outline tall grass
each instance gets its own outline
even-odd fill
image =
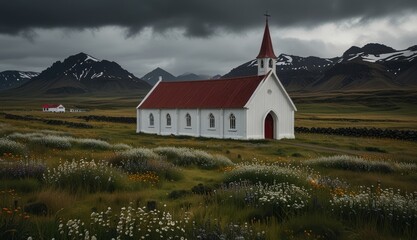
[[[45,204],[48,208],[48,212],[53,214],[63,209],[67,209],[72,207],[76,202],[77,197],[73,195],[67,191],[58,189],[46,188],[48,189],[43,189],[36,194],[36,202],[40,202]]]
[[[242,208],[246,208],[249,206],[255,207],[259,214],[263,214],[269,216],[272,214],[279,219],[282,220],[294,215],[305,211],[308,207],[311,194],[307,188],[298,186],[287,182],[275,183],[270,184],[261,182],[253,183],[246,181],[241,182],[231,182],[223,186],[215,191],[215,195],[217,204],[231,204],[240,206]]]
[[[19,140],[23,141],[36,146],[39,145],[52,148],[61,149],[70,149],[72,145],[71,144],[71,137],[54,135],[46,135],[42,133],[38,132],[36,133],[14,133],[9,135],[8,138]]]
[[[165,161],[161,159],[161,157],[149,149],[143,148],[136,148],[116,153],[116,156],[115,156],[109,160],[110,163],[121,168],[124,171],[131,174],[140,173],[152,172],[156,173],[160,177],[170,180],[178,180],[182,178],[182,176],[178,168],[171,163]]]
[[[233,165],[232,161],[226,157],[221,155],[212,155],[206,152],[189,148],[164,147],[159,147],[154,149],[154,152],[166,157],[168,161],[170,161],[176,165],[181,166],[189,166],[194,165],[206,169],[212,169],[224,167]]]
[[[113,209],[109,206],[105,211],[97,212],[93,212],[90,217],[89,223],[85,223],[79,219],[73,219],[59,222],[58,231],[64,239],[185,239],[191,230],[191,223],[189,219],[188,213],[175,216],[170,212],[163,210],[149,210],[145,207],[134,207],[132,203],[126,207],[122,207],[119,213],[113,213]]]
[[[72,219],[64,221],[60,221],[57,229],[62,238],[67,239],[255,239],[265,239],[265,233],[257,232],[247,223],[242,224],[236,223],[229,223],[222,227],[217,219],[203,223],[192,221],[188,212],[174,214],[164,209],[149,210],[145,207],[134,207],[131,202],[127,207],[121,207],[120,211],[114,213],[112,208],[110,207],[103,211],[91,213],[88,223],[78,219]]]
[[[152,150],[145,148],[133,148],[135,149],[131,149],[117,153],[115,157],[111,159],[111,163],[114,164],[118,164],[123,161],[131,160],[140,161],[144,161],[156,159],[160,159],[160,156],[152,151]]]
[[[6,138],[0,138],[0,156],[4,154],[23,154],[25,151],[26,150],[24,145]]]
[[[27,140],[31,138],[33,138],[42,137],[46,135],[42,133],[22,133],[16,132],[7,136],[7,138],[13,139],[18,140],[16,139]]]
[[[113,147],[114,150],[127,150],[132,148],[130,145],[122,143],[117,143],[119,144],[114,144]]]
[[[417,224],[417,192],[411,193],[401,193],[399,189],[395,190],[391,188],[384,189],[379,186],[374,187],[376,188],[360,186],[359,191],[343,192],[338,192],[332,195],[330,202],[333,207],[332,211],[338,216],[344,219],[352,221],[364,221],[375,222],[381,227],[387,227],[399,232],[403,233],[405,232],[417,237],[417,230],[415,227]]]
[[[99,150],[107,150],[112,148],[112,145],[105,141],[97,139],[85,138],[82,138],[78,139],[72,139],[72,141],[80,146],[81,148]]]
[[[69,136],[69,134],[64,132],[48,130],[39,130],[41,131],[30,133],[14,133],[10,134],[7,138],[12,139],[23,141],[35,145],[39,145],[51,148],[64,149],[70,149],[74,144],[81,148],[85,149],[94,150],[108,150],[112,149],[117,150],[124,150],[132,148],[129,145],[121,143],[113,145],[105,141],[99,139],[85,138],[77,138]]]
[[[30,143],[36,145],[40,145],[51,148],[60,149],[69,149],[73,146],[72,145],[69,138],[67,137],[56,136],[50,135],[45,135],[47,136],[37,137],[33,137],[29,139]]]
[[[281,237],[280,239],[286,240],[295,239],[319,239],[334,240],[345,239],[344,235],[346,233],[344,224],[339,221],[333,217],[325,214],[313,213],[306,213],[306,214],[295,216],[290,219],[282,224]]]
[[[104,191],[112,192],[123,187],[122,176],[117,169],[113,168],[103,161],[95,162],[94,160],[88,161],[82,159],[78,161],[66,161],[62,163],[56,168],[50,169],[44,174],[43,179],[47,185],[55,188],[68,190],[72,193],[83,192],[91,193],[95,192]]]
[[[6,191],[1,191],[0,194],[0,239],[26,239],[29,233],[30,229],[30,224],[29,220],[30,216],[26,213],[23,210],[20,206],[17,206],[18,199],[20,198],[14,190],[10,190]]]
[[[305,173],[299,168],[288,166],[289,167],[274,165],[269,165],[253,163],[251,164],[241,164],[237,165],[235,169],[227,173],[226,173],[224,181],[225,183],[231,182],[248,181],[254,183],[260,182],[269,184],[286,182],[300,184],[305,184],[306,180]]]
[[[20,161],[8,162],[1,162],[0,165],[0,178],[7,179],[14,179],[31,178],[35,178],[41,180],[43,175],[46,171],[47,167],[44,163],[32,160],[18,160]]]
[[[194,224],[191,234],[188,234],[189,239],[207,239],[205,240],[214,239],[235,239],[242,240],[246,239],[261,240],[267,239],[264,231],[256,231],[248,222],[242,223],[230,222],[222,226],[217,219],[213,219],[202,223]]]

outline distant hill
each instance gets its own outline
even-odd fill
[[[162,77],[163,81],[169,81],[176,80],[176,77],[170,73],[161,68],[158,67],[145,75],[142,78],[144,81],[153,86],[154,85],[158,82],[160,77]]]
[[[40,74],[36,72],[24,71],[2,71],[4,72],[0,72],[0,91],[15,88],[20,86],[28,81],[32,78]]]
[[[382,65],[369,63],[358,61],[349,61],[336,64],[336,65],[326,71],[322,77],[305,87],[309,91],[314,91],[321,92],[347,90],[354,91],[371,90],[378,90],[401,89],[403,86],[393,79],[393,74],[389,72]]]
[[[52,66],[43,71],[37,76],[19,87],[10,91],[17,93],[25,93],[34,95],[49,94],[68,94],[92,92],[116,92],[142,89],[143,90],[150,89],[150,85],[135,76],[124,69],[118,63],[105,60],[99,60],[91,56],[84,53],[80,53],[66,58],[63,62],[59,61],[55,62]]]
[[[281,81],[288,91],[316,91],[320,92],[327,91],[338,91],[349,90],[353,91],[374,90],[399,89],[404,89],[417,86],[417,45],[404,50],[396,50],[390,47],[380,44],[374,43],[370,43],[361,48],[354,46],[350,48],[340,57],[329,58],[309,57],[301,57],[292,55],[284,54],[279,55],[276,65],[277,70],[277,74]],[[222,77],[232,77],[252,75],[257,74],[257,61],[255,59],[238,66]]]
[[[179,81],[198,80],[206,80],[211,78],[211,76],[204,75],[200,75],[193,73],[184,73],[184,74],[177,76],[176,80],[177,79]]]
[[[193,73],[185,73],[176,77],[162,68],[159,67],[146,74],[142,77],[143,80],[151,85],[155,85],[159,80],[160,77],[162,77],[162,81],[188,81],[214,79],[220,78],[222,76],[220,75],[215,75],[214,77],[207,75],[200,75]]]

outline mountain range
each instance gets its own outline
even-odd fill
[[[62,61],[55,62],[51,66],[13,90],[14,93],[25,93],[33,95],[52,94],[68,94],[94,92],[118,92],[132,90],[149,90],[151,86],[124,69],[118,63],[105,60],[99,60],[91,56],[84,53],[80,53],[69,57]]]
[[[362,48],[354,46],[350,48],[340,57],[329,58],[309,57],[301,57],[292,55],[284,54],[279,55],[276,63],[277,75],[287,90],[291,92],[298,91],[314,92],[379,90],[396,89],[408,89],[417,87],[417,45],[408,48],[404,50],[396,50],[392,48],[381,44],[372,43],[364,46]],[[228,73],[222,78],[253,75],[257,73],[257,62],[255,58],[233,69]]]
[[[417,45],[403,50],[397,50],[381,44],[373,43],[360,47],[354,46],[345,51],[342,56],[333,58],[303,57],[286,54],[279,55],[276,64],[277,74],[283,84],[289,92],[325,92],[358,91],[393,90],[417,89]],[[217,75],[213,77],[191,73],[186,73],[179,76],[175,76],[161,68],[157,68],[142,77],[138,78],[115,62],[104,60],[99,60],[85,53],[80,53],[69,57],[62,61],[58,61],[40,73],[13,71],[5,71],[0,73],[0,89],[15,93],[33,94],[66,94],[96,92],[114,92],[144,90],[148,90],[162,77],[163,81],[195,80],[225,78],[252,75],[257,75],[257,63],[256,59],[246,62],[235,68],[223,76]]]
[[[36,72],[30,72],[20,71],[8,70],[10,71],[6,71],[0,72],[0,90],[3,90],[15,88],[25,83],[32,78],[37,76],[40,74]]]

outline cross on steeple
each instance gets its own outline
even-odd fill
[[[268,18],[272,16],[270,14],[269,16],[267,9],[264,15],[266,19],[266,22],[268,22]]]

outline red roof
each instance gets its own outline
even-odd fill
[[[263,39],[260,51],[257,57],[258,58],[272,58],[276,59],[277,58],[274,53],[271,39],[268,25],[268,21],[266,21],[266,22]]]
[[[191,108],[240,108],[244,107],[257,87],[265,77],[265,76],[255,76],[224,79],[196,81],[166,82],[160,82],[142,102],[139,106],[140,109],[153,109],[157,108],[162,109]]]
[[[58,104],[46,104],[42,105],[42,108],[56,108],[60,105]]]

